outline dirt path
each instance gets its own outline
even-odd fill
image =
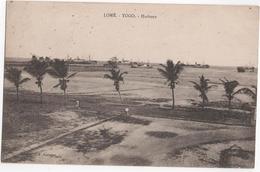
[[[28,154],[19,157],[13,162],[38,163],[48,163],[71,164],[94,164],[117,165],[141,165],[164,166],[179,166],[182,164],[174,164],[174,162],[169,155],[182,148],[193,146],[201,144],[231,140],[245,139],[250,137],[254,137],[254,129],[249,127],[229,126],[217,124],[211,124],[178,120],[153,118],[135,117],[136,118],[150,121],[150,125],[131,124],[118,121],[110,121],[101,126],[98,126],[88,129],[82,131],[81,135],[73,137],[66,137],[59,141],[32,151]],[[82,151],[85,149],[78,149],[80,144],[81,147],[88,144],[100,144],[101,140],[97,143],[92,139],[84,138],[86,133],[98,131],[103,128],[111,128],[112,133],[120,132],[124,132],[124,138],[117,143],[109,145],[108,147],[99,150],[94,147],[90,147],[87,152]]]

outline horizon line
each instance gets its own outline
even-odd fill
[[[217,65],[205,63],[199,63],[197,62],[197,64],[208,65],[216,67],[224,67],[222,66],[227,67],[249,67],[247,66],[251,67],[254,66],[252,67],[258,68],[258,63],[255,65]],[[4,61],[9,58],[10,60],[10,58],[17,59],[30,59],[33,57],[9,57],[5,56],[4,59]],[[141,60],[130,60],[127,58],[120,58],[122,59],[118,61],[120,61],[124,59],[124,60],[136,62],[142,62],[146,63],[146,62]],[[69,58],[60,58],[48,56],[37,56],[36,54],[36,57],[49,57],[51,59],[63,59],[65,60]],[[148,59],[149,63],[148,61],[147,63],[162,64],[166,63],[167,60],[173,60],[169,58],[163,62],[150,62]],[[108,61],[113,57],[111,57],[106,60],[96,59],[98,60],[92,59],[90,60],[94,61],[98,61],[101,62]],[[191,64],[191,65],[196,63],[196,62],[190,63],[192,62],[187,62],[189,63],[179,60],[175,60],[178,61],[179,61],[185,64]],[[88,59],[84,58],[83,59],[82,57],[78,59],[82,59],[88,61]],[[73,59],[79,58],[77,57],[69,57]],[[115,57],[117,56],[112,56]]]

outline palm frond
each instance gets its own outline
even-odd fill
[[[180,65],[180,61],[178,61],[176,65],[174,67],[173,74],[174,78],[172,79],[177,80],[178,79],[180,74],[184,68],[182,67],[184,66]]]
[[[178,79],[180,74],[183,69],[183,66],[182,66],[180,61],[178,61],[175,65],[172,60],[167,60],[166,65],[162,65],[162,64],[160,65],[164,68],[158,68],[158,72],[166,79],[167,79],[166,84],[167,82],[169,83],[168,86],[169,86],[173,89],[175,88],[175,84],[179,83],[178,82]]]
[[[46,70],[46,72],[52,76],[52,77],[56,78],[60,78],[61,77],[56,69],[51,67],[48,67]]]
[[[29,78],[24,78],[18,83],[21,84],[30,80],[32,79]]]
[[[122,76],[129,73],[127,72],[122,72],[122,74],[119,68],[113,68],[110,70],[110,74],[106,74],[105,73],[104,78],[107,78],[112,80],[114,81],[113,85],[114,84],[116,91],[120,92],[120,81],[124,82],[124,77]]]
[[[207,87],[208,90],[215,87],[219,87],[216,85],[211,85]]]
[[[159,65],[166,69],[168,67],[166,65],[162,64]]]
[[[78,73],[76,72],[71,74],[66,78],[70,78],[73,77]]]
[[[205,82],[210,82],[210,80],[208,79],[204,79]]]
[[[255,91],[256,96],[257,94],[257,86],[253,85],[251,86]]]
[[[55,88],[56,88],[60,86],[62,84],[60,83],[59,83],[54,86],[52,87]]]
[[[119,77],[123,77],[122,76],[129,73],[127,72],[123,72],[121,73],[120,73]]]
[[[21,75],[22,71],[16,68],[12,67],[8,68],[7,69],[7,70],[5,74],[5,78],[11,82],[17,87],[18,86],[22,76]]]
[[[254,100],[256,97],[256,93],[251,90],[252,89],[246,88],[242,88],[238,90],[234,93],[234,95],[239,94],[245,94],[253,98]]]
[[[107,78],[113,80],[113,77],[108,74],[106,74],[105,73],[104,78]]]
[[[201,86],[197,83],[193,81],[188,81],[194,84],[194,86],[193,86],[195,89],[200,91],[201,90]]]
[[[158,70],[160,74],[168,80],[169,80],[169,76],[168,72],[160,68],[156,69]]]
[[[219,79],[222,83],[223,85],[225,82],[225,81],[221,79]]]
[[[24,68],[24,70],[30,74],[32,76],[36,78],[44,75],[47,73],[47,68],[49,67],[49,63],[48,63],[43,59],[45,58],[38,58],[35,56],[32,57],[32,58]]]
[[[50,64],[51,68],[53,68],[55,72],[53,73],[49,73],[52,74],[53,74],[54,77],[59,78],[63,78],[67,77],[69,69],[69,67],[67,61],[58,59],[54,59]]]
[[[119,74],[119,81],[123,81],[124,82],[123,74],[124,75],[129,73],[127,72],[123,72]]]
[[[224,78],[225,82],[228,82],[229,81],[225,76]]]

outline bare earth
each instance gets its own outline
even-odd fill
[[[81,131],[82,137],[67,136],[61,140],[32,151],[20,157],[13,159],[13,161],[18,162],[30,163],[73,164],[126,165],[141,165],[164,166],[206,166],[212,167],[212,163],[205,163],[205,161],[200,160],[194,161],[194,157],[187,156],[187,151],[182,153],[182,157],[176,158],[175,154],[180,150],[184,148],[202,145],[209,143],[237,140],[241,140],[254,137],[254,129],[250,127],[228,126],[216,124],[209,124],[197,122],[192,122],[179,120],[165,119],[161,119],[146,117],[136,117],[134,118],[148,120],[150,125],[132,124],[119,122],[115,121],[111,122],[107,122],[102,125]],[[103,128],[110,129],[110,132],[117,133],[123,135],[123,140],[104,149],[99,150],[94,147],[87,147],[87,143],[83,143],[89,138],[84,138],[84,134],[95,131],[97,132]],[[219,155],[219,151],[205,150],[206,160],[211,158],[213,155],[215,162],[214,166],[218,166]],[[246,141],[250,144],[243,147],[246,149],[253,149],[249,148],[254,145],[254,141]],[[188,154],[193,154],[197,153],[191,149]],[[147,133],[155,133],[159,131],[159,135],[152,135]],[[222,148],[226,148],[231,144],[227,143]],[[84,147],[77,147],[78,144]],[[96,140],[92,140],[94,145]],[[239,144],[244,144],[242,140]],[[83,150],[88,149],[87,152]],[[174,133],[172,135],[168,133]]]
[[[168,108],[171,103],[170,89],[162,83],[166,82],[158,74],[156,68],[149,70],[136,70],[125,68],[129,73],[122,88],[123,106],[120,102],[117,94],[114,90],[112,82],[103,78],[104,72],[83,72],[78,74],[69,85],[67,103],[59,90],[51,88],[58,81],[48,76],[44,79],[44,87],[43,104],[39,105],[39,98],[38,89],[33,80],[24,85],[20,93],[20,103],[15,102],[15,91],[9,82],[5,81],[4,99],[2,159],[3,162],[68,164],[130,165],[153,166],[219,167],[220,152],[233,145],[237,145],[250,154],[245,157],[233,157],[231,167],[254,168],[255,132],[255,127],[247,125],[250,111],[241,108],[244,104],[253,101],[246,96],[239,96],[232,102],[233,108],[240,108],[235,111],[228,111],[224,108],[227,104],[223,96],[223,90],[221,86],[209,92],[209,96],[213,109],[202,110],[191,103],[200,101],[197,92],[193,90],[190,80],[197,80],[198,75],[205,72],[214,82],[228,74],[235,79],[243,79],[239,82],[244,86],[254,85],[256,81],[256,74],[249,73],[241,74],[246,76],[239,76],[233,69],[219,70],[214,68],[199,70],[188,69],[184,72],[179,85],[176,89],[176,109],[173,111]],[[34,144],[38,144],[68,132],[78,127],[90,124],[116,115],[122,115],[118,118],[90,128],[73,133],[37,148],[7,159],[5,157],[17,151],[21,151],[25,148]],[[81,108],[77,109],[75,105],[76,99],[81,101]],[[124,110],[128,106],[130,116],[125,117]]]

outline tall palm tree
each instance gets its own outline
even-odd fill
[[[36,80],[35,84],[39,87],[40,91],[40,101],[42,105],[42,88],[44,75],[47,73],[49,65],[49,63],[45,61],[46,60],[42,57],[38,58],[34,55],[33,55],[31,60],[24,69],[25,69],[26,73],[27,72],[36,79]]]
[[[211,80],[205,78],[204,75],[201,75],[199,78],[200,82],[199,80],[199,83],[193,81],[189,81],[195,85],[193,86],[196,90],[200,92],[200,93],[199,97],[200,96],[202,100],[202,107],[203,107],[207,104],[209,100],[208,101],[207,92],[213,87],[217,85],[209,85],[209,81]]]
[[[123,103],[120,91],[120,82],[124,82],[124,77],[122,76],[129,73],[127,72],[121,72],[120,69],[116,68],[112,68],[110,71],[110,74],[105,74],[104,77],[105,78],[109,79],[113,81],[114,81],[115,90],[118,92],[120,99],[121,103]]]
[[[69,78],[70,78],[76,75],[78,73],[75,73],[69,74],[69,68],[68,64],[65,60],[55,59],[51,63],[52,70],[49,70],[48,73],[55,78],[57,78],[59,79],[59,83],[54,86],[54,88],[60,87],[60,88],[63,92],[66,99],[66,91],[68,86]]]
[[[165,65],[161,64],[161,65],[163,68],[164,69],[158,68],[158,70],[163,77],[167,79],[166,83],[168,83],[168,86],[171,88],[172,92],[172,109],[174,109],[175,105],[175,97],[174,92],[175,86],[178,82],[179,76],[182,70],[183,70],[183,67],[179,60],[175,65],[172,60],[167,60],[167,64]]]
[[[6,79],[13,83],[16,88],[16,92],[17,102],[19,101],[19,89],[20,85],[30,80],[30,78],[22,78],[22,71],[16,68],[10,67],[11,68],[7,68],[5,78],[6,76]]]
[[[224,87],[225,91],[225,92],[224,96],[227,97],[228,101],[228,107],[231,108],[231,102],[237,92],[235,92],[235,88],[239,85],[239,82],[235,80],[229,80],[224,77],[223,81],[221,78],[220,80],[222,83]]]

